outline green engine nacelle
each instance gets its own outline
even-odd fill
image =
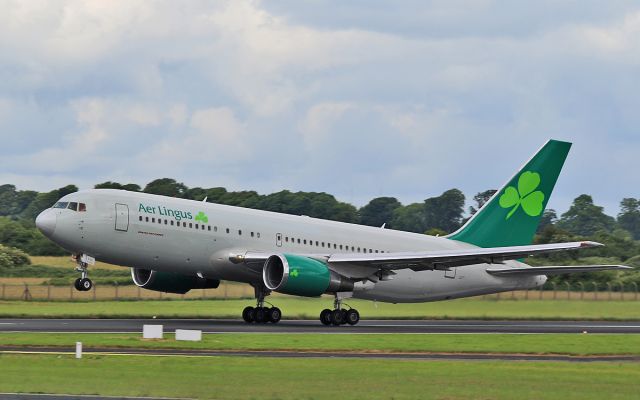
[[[136,268],[131,268],[132,281],[138,286],[145,289],[169,293],[184,294],[192,289],[217,288],[220,282],[219,280],[203,278],[193,275],[185,275],[168,272],[160,272],[152,270]]]
[[[307,257],[288,254],[281,255],[273,255],[268,258],[263,267],[263,281],[267,289],[287,294],[310,297],[314,297],[319,296],[324,293],[332,293],[353,290],[353,282],[330,270],[326,263]]]

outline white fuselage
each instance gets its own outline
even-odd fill
[[[198,275],[208,278],[260,284],[261,274],[243,264],[230,261],[230,256],[252,252],[278,254],[285,253],[325,255],[340,253],[365,253],[444,250],[475,247],[468,244],[444,238],[317,219],[141,193],[103,189],[96,189],[69,194],[59,201],[86,203],[86,212],[52,208],[46,211],[55,214],[55,228],[47,234],[51,239],[70,251],[90,255],[98,260],[123,266]],[[497,277],[486,272],[488,263],[454,268],[448,271],[437,270],[415,271],[408,269],[399,270],[393,279],[359,287],[353,293],[353,297],[389,302],[419,302],[440,300],[535,287],[545,283],[545,276],[509,277]],[[507,265],[514,266],[522,264],[516,261],[508,261]]]

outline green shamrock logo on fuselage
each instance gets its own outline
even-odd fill
[[[195,221],[199,221],[205,224],[208,223],[208,218],[206,214],[204,212],[200,211],[195,217]]]
[[[297,269],[293,269],[290,273],[289,275],[294,278],[298,276],[299,274],[298,270]]]
[[[526,214],[533,217],[541,214],[543,210],[543,205],[545,196],[542,191],[536,190],[540,184],[541,178],[537,172],[526,171],[519,176],[517,189],[511,185],[507,187],[499,199],[499,205],[503,208],[512,208],[505,218],[507,221],[514,213],[521,205]]]

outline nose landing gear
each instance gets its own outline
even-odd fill
[[[92,281],[88,277],[88,264],[86,255],[78,255],[74,257],[76,261],[77,265],[75,270],[81,273],[81,277],[75,280],[74,285],[75,289],[79,291],[88,291],[92,289],[93,285]]]

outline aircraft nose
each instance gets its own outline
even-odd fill
[[[56,223],[57,217],[55,212],[51,209],[47,209],[40,213],[37,217],[35,222],[36,226],[45,236],[50,237],[54,232],[56,227]]]

